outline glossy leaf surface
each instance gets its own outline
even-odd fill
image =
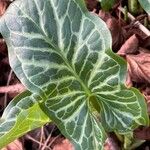
[[[88,12],[85,7],[83,0],[25,0],[27,1],[19,0],[12,4],[7,12],[2,18],[0,24],[0,29],[7,43],[9,50],[9,56],[11,65],[16,74],[23,84],[33,93],[35,93],[41,97],[40,105],[42,109],[56,124],[64,135],[72,141],[77,150],[99,150],[103,148],[103,144],[105,140],[105,133],[100,121],[101,119],[103,125],[106,130],[111,131],[115,130],[121,133],[128,132],[142,124],[148,124],[148,118],[143,97],[134,89],[128,89],[123,85],[126,71],[126,63],[119,57],[111,52],[111,38],[110,33],[105,24],[100,18]],[[95,109],[101,114],[99,116],[95,115]]]
[[[5,146],[14,140],[20,137],[26,133],[47,123],[51,121],[50,120],[47,116],[41,109],[38,103],[36,102],[35,97],[36,96],[31,95],[31,93],[27,91],[21,94],[11,101],[11,102],[7,107],[4,112],[3,115],[0,120],[0,147],[1,149],[4,145]]]

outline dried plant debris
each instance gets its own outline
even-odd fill
[[[100,10],[98,14],[101,19],[102,19],[106,22],[107,26],[111,32],[112,38],[112,47],[114,51],[117,51],[123,43],[124,41],[124,34],[123,34],[124,32],[118,20],[114,17],[108,12],[107,12]]]
[[[5,55],[6,57],[7,53],[7,47],[5,42],[4,39],[0,39],[0,55]]]
[[[0,3],[0,16],[2,16],[11,2],[12,1],[6,0],[1,0]]]
[[[1,149],[2,150],[23,150],[23,148],[22,144],[19,140],[15,140],[15,141],[11,143],[6,147]]]
[[[96,9],[98,3],[97,0],[85,0],[85,1],[87,5],[87,7],[89,11],[94,11],[92,10]]]
[[[138,50],[139,46],[139,41],[135,34],[133,35],[127,40],[125,42],[121,47],[119,51],[118,52],[119,55],[124,56],[125,56],[129,54],[136,54]]]
[[[126,58],[129,65],[129,68],[128,68],[130,76],[131,76],[132,81],[139,83],[145,83],[143,82],[148,83],[146,82],[150,83],[150,53],[141,53],[143,52],[140,53],[136,55],[127,55]]]
[[[66,139],[61,140],[63,141],[59,141],[59,143],[58,143],[54,146],[53,150],[76,150],[72,147],[74,146]]]

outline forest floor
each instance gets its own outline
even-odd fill
[[[107,25],[111,32],[113,41],[113,51],[124,58],[128,64],[128,70],[126,84],[127,87],[135,87],[139,89],[143,94],[145,96],[145,100],[147,104],[149,116],[150,114],[150,29],[149,31],[150,23],[150,17],[144,12],[134,15],[129,12],[126,17],[123,13],[125,4],[128,5],[126,0],[119,0],[109,12],[102,11],[99,3],[95,0],[86,0],[88,10],[92,13],[95,13],[106,22]],[[27,134],[8,145],[8,146],[2,150],[20,150],[24,149],[29,150],[73,150],[73,147],[68,140],[63,137],[60,132],[54,124],[48,124],[43,127],[35,130]],[[26,89],[19,81],[11,69],[9,65],[8,55],[7,51],[7,47],[4,40],[0,34],[0,116],[9,102],[19,93],[20,93]],[[134,138],[146,141],[136,149],[143,150],[150,150],[150,127],[140,127],[134,131]],[[107,141],[105,145],[105,150],[119,150],[119,142],[112,132],[110,133]],[[0,16],[2,16],[11,2],[7,0],[0,0]]]

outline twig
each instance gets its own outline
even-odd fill
[[[55,127],[54,125],[49,135],[44,144],[44,145],[41,150],[44,150],[46,145],[47,145],[50,139],[55,128]],[[50,146],[49,145],[49,147],[50,147]]]
[[[62,135],[60,134],[58,135],[49,143],[48,147],[50,147],[56,139],[60,137]]]
[[[40,143],[44,142],[43,141],[43,138],[45,141],[45,137],[44,128],[42,125],[40,135]],[[38,149],[41,150],[42,145],[40,144]]]
[[[44,144],[40,142],[37,140],[36,140],[29,135],[27,133],[26,137],[36,143],[40,145],[40,143],[43,147]],[[50,149],[48,150],[52,150],[50,147],[46,146],[45,148]]]
[[[6,94],[11,93],[20,93],[24,91],[25,91],[25,87],[21,84],[20,85],[19,83],[14,85],[4,86],[0,87],[0,93],[8,93]]]
[[[13,71],[12,72],[12,68],[9,73],[7,82],[6,86],[8,86],[10,83]],[[7,103],[8,95],[9,94],[5,93],[4,100],[4,109],[7,105]]]
[[[41,150],[45,150],[46,147],[51,137],[51,135],[49,135],[45,142],[44,143],[44,144]]]
[[[128,12],[127,14],[129,19],[132,21],[135,21],[135,23],[134,24],[138,26],[141,31],[144,31],[142,32],[146,34],[144,35],[150,36],[150,31],[143,25],[138,21],[137,22],[134,16],[130,13]],[[124,15],[125,13],[125,9],[124,8],[120,6],[120,7],[117,8],[120,10]]]

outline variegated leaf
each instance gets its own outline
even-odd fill
[[[140,3],[144,10],[150,15],[150,0],[139,0]]]
[[[4,112],[3,115],[0,120],[0,149],[2,148],[14,140],[25,134],[25,133],[41,126],[49,122],[50,122],[50,120],[47,116],[41,109],[37,100],[39,99],[40,100],[36,95],[29,93],[31,92],[26,91],[19,95],[11,101],[11,102],[7,107]]]
[[[105,140],[105,135],[104,130],[100,123],[100,119],[105,123],[103,127],[111,131],[116,130],[122,133],[130,131],[139,125],[148,123],[148,118],[146,110],[146,106],[142,97],[139,93],[133,89],[129,90],[123,86],[126,69],[126,64],[122,59],[111,52],[111,37],[106,25],[101,19],[94,15],[89,13],[85,8],[83,0],[38,0],[19,0],[12,4],[7,12],[2,18],[0,24],[0,29],[7,43],[9,50],[9,56],[11,65],[16,74],[21,81],[30,91],[39,95],[42,99],[40,105],[43,110],[57,125],[63,134],[73,142],[76,149],[79,150],[98,150],[103,149],[103,144]],[[101,115],[101,117],[94,114],[96,109]],[[137,111],[133,110],[135,107]]]

